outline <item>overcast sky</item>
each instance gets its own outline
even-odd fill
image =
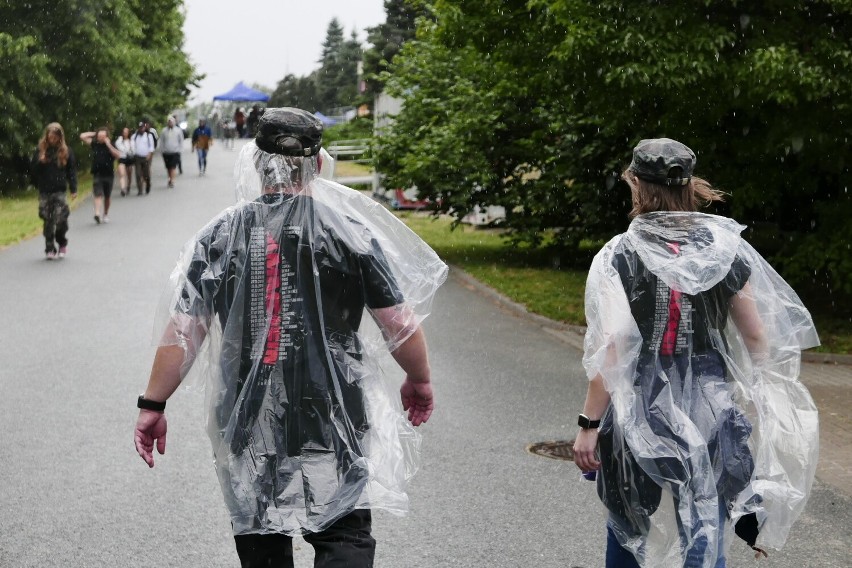
[[[198,89],[193,89],[189,105],[212,100],[212,96],[228,91],[240,80],[248,84],[257,83],[273,88],[288,72],[301,77],[317,68],[328,25],[335,16],[344,29],[344,37],[348,39],[353,29],[357,31],[361,44],[366,46],[366,29],[385,21],[384,0],[184,0],[186,15],[184,27],[185,49],[198,71],[207,75]]]

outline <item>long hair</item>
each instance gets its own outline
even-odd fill
[[[59,136],[59,141],[55,147],[55,156],[58,163],[61,167],[65,167],[67,163],[69,152],[68,147],[65,141],[65,137],[64,130],[59,123],[54,122],[47,125],[41,138],[38,143],[39,162],[46,163],[51,159],[48,156],[48,149],[50,146],[48,142],[48,135],[53,132]]]
[[[641,214],[658,211],[679,211],[692,212],[717,201],[724,201],[724,193],[712,187],[709,182],[701,178],[693,176],[686,186],[666,186],[640,179],[631,170],[627,169],[622,174],[622,179],[630,186],[633,207],[629,214],[631,219]]]

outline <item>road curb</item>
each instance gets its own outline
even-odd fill
[[[523,305],[512,300],[495,289],[479,281],[456,265],[450,265],[450,274],[462,283],[472,288],[501,305],[505,309],[519,316],[534,322],[542,326],[546,332],[564,341],[579,350],[583,351],[583,340],[586,330],[586,326],[573,325],[551,319],[531,312]],[[852,365],[852,355],[804,351],[802,355],[802,361],[809,363],[841,365]]]

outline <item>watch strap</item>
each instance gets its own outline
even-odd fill
[[[581,428],[586,429],[594,429],[600,427],[600,419],[596,420],[591,420],[587,415],[580,413],[578,419],[578,424]]]
[[[140,409],[162,412],[164,411],[166,406],[166,402],[160,402],[151,400],[144,398],[144,395],[139,395],[137,402],[137,407]]]

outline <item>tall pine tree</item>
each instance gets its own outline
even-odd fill
[[[362,49],[354,29],[349,40],[344,40],[343,29],[335,18],[329,24],[320,62],[321,66],[316,74],[317,88],[317,104],[325,111],[330,113],[336,108],[355,105],[357,94],[357,67],[361,57]]]
[[[368,33],[367,40],[372,46],[363,53],[363,72],[366,85],[366,95],[371,97],[383,90],[384,80],[381,74],[389,69],[394,57],[400,50],[403,44],[415,37],[417,17],[428,17],[429,12],[422,2],[417,0],[385,0],[384,5],[386,16],[386,21],[378,26],[366,29]]]

